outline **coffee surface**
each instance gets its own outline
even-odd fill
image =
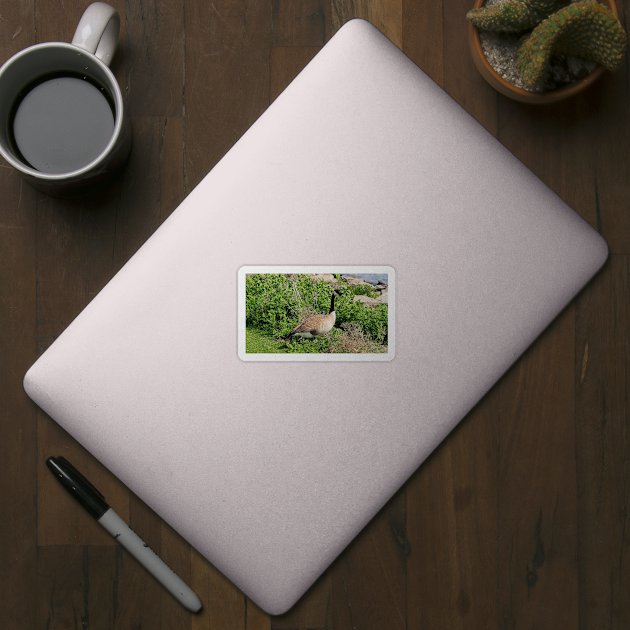
[[[58,174],[76,171],[95,160],[107,146],[114,132],[114,115],[103,89],[80,77],[68,76],[59,76],[45,80],[26,90],[15,111],[12,129],[15,142],[23,159],[35,169],[45,173]]]

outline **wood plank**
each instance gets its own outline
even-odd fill
[[[497,625],[518,629],[535,627],[541,629],[578,628],[577,535],[575,525],[577,514],[575,447],[575,388],[573,374],[575,359],[575,339],[574,308],[571,304],[506,375],[500,384],[501,394],[499,437],[497,594],[498,598]]]
[[[436,450],[407,483],[407,530],[411,553],[407,566],[408,630],[419,630],[423,628],[474,628],[493,627],[487,622],[496,618],[496,592],[497,570],[496,561],[497,515],[498,422],[500,390],[498,386],[490,391]]]
[[[630,457],[630,435],[628,431],[630,378],[628,359],[630,355],[630,260],[628,256],[613,255],[598,276],[580,296],[576,306],[576,440],[577,444],[579,607],[580,629],[630,628],[630,570],[627,559],[630,548],[630,530],[627,526],[627,516],[630,499]]]
[[[185,23],[186,35],[185,58],[185,112],[186,192],[192,190],[269,105],[269,49],[271,42],[271,13],[268,3],[260,0],[237,4],[229,0],[221,0],[213,3],[195,3],[186,6]]]
[[[275,100],[280,94],[314,57],[321,49],[321,47],[287,47],[279,48],[277,47],[270,50],[270,101]]]
[[[481,76],[474,65],[469,51],[468,40],[468,23],[465,16],[473,3],[469,0],[443,0],[443,37],[444,55],[443,59],[444,77],[443,88],[491,133],[497,137],[497,100],[500,96]]]
[[[119,270],[146,241],[184,198],[182,118],[146,117],[132,117],[134,144],[128,164],[120,183],[121,188],[115,209],[115,230],[110,248],[112,263],[111,273]]]
[[[199,613],[192,616],[192,630],[271,630],[271,617],[237,589],[204,558],[193,550],[193,576],[192,587],[199,596],[204,606]]]
[[[192,622],[192,613],[186,609],[143,567],[126,550],[122,550],[118,563],[117,580],[123,586],[118,595],[118,605],[122,613],[116,620],[117,627],[124,628],[145,626],[157,630],[190,630]],[[190,546],[137,497],[132,494],[130,500],[130,526],[151,549],[179,576],[190,585]]]
[[[332,629],[332,609],[331,605],[333,577],[333,572],[330,568],[317,580],[287,613],[271,617],[271,630],[316,629]]]
[[[15,170],[0,159],[0,302],[0,400],[0,443],[4,445],[0,494],[0,536],[3,542],[0,551],[0,561],[3,571],[0,580],[3,595],[0,599],[0,619],[11,620],[13,629],[20,630],[34,627],[33,610],[27,603],[32,599],[32,586],[36,569],[36,556],[35,551],[37,528],[36,516],[37,468],[36,407],[27,397],[22,386],[23,375],[37,358],[35,341],[36,329],[36,197],[37,193],[24,182]]]
[[[17,0],[13,2],[4,2],[2,5],[2,20],[0,20],[0,64],[2,64],[13,55],[26,47],[37,43],[36,36],[34,3],[30,0]]]
[[[271,630],[271,617],[250,600],[249,598],[245,597],[245,619],[244,630]]]
[[[194,615],[178,603],[134,557],[119,545],[116,549],[116,572],[113,582],[115,587],[116,599],[114,605],[115,617],[114,630],[123,630],[147,627],[157,630],[190,630]],[[148,545],[188,582],[189,578],[185,570],[190,561],[186,545],[175,552],[166,548],[174,543],[176,547],[181,547],[180,543],[160,525],[159,519],[149,516],[142,520],[138,533]],[[135,515],[138,511],[138,502],[132,510]]]
[[[322,46],[330,37],[331,13],[331,0],[272,0],[272,46],[291,47],[299,46],[304,47]]]
[[[402,630],[406,628],[407,602],[406,568],[410,547],[406,532],[406,488],[402,487],[396,494],[342,553],[332,566],[332,626],[336,630],[351,630],[355,628],[386,628],[390,630]]]
[[[159,175],[159,215],[156,220],[161,224],[178,207],[185,197],[184,178],[184,152],[183,121],[181,117],[163,119],[164,123],[158,156],[160,166]]]
[[[0,478],[0,537],[3,543],[0,549],[0,564],[3,568],[0,577],[0,618],[14,630],[28,630],[37,626],[33,587],[36,577],[36,548],[37,522],[36,518],[37,468],[36,408],[26,396],[22,387],[23,375],[36,358],[35,336],[36,332],[36,192],[22,180],[16,171],[0,157],[0,286],[0,444],[4,444],[2,471]],[[36,39],[33,1],[21,0],[3,4],[0,10],[0,64],[25,47],[35,43]]]
[[[197,594],[203,603],[203,608],[192,620],[192,630],[246,630],[246,611],[255,604],[248,600],[241,591],[202,556],[197,551],[193,549],[191,565],[191,587]]]
[[[109,630],[114,627],[114,615],[117,603],[116,580],[116,548],[112,547],[79,546],[78,545],[41,547],[38,551],[38,568],[36,586],[37,599],[33,607],[36,612],[37,622],[33,627],[51,630],[68,630],[68,628],[88,628],[98,630]]]
[[[403,22],[403,0],[332,0],[332,35],[336,32],[341,26],[351,19],[360,18],[368,20],[402,50]]]
[[[630,214],[627,210],[630,206],[630,179],[628,175],[630,163],[627,148],[630,144],[630,64],[625,63],[617,72],[606,74],[591,91],[589,96],[592,100],[588,118],[584,117],[583,126],[588,133],[583,145],[587,150],[593,166],[591,178],[595,200],[590,206],[590,213],[587,218],[602,234],[607,241],[611,252],[619,254],[630,254]],[[583,129],[579,129],[580,135],[586,135]],[[626,8],[626,16],[630,12]]]
[[[594,163],[590,140],[591,132],[589,128],[591,124],[599,125],[604,122],[594,110],[592,102],[586,96],[540,109],[500,97],[498,113],[500,141],[540,178],[577,211],[597,227],[595,218],[592,212],[596,205],[594,181]],[[527,133],[527,142],[523,141],[523,133]]]
[[[127,100],[128,111],[130,116],[181,116],[183,109],[183,51],[184,41],[183,18],[184,9],[182,0],[138,0],[128,3],[126,13],[126,40],[131,43],[125,51],[126,60]]]
[[[630,183],[624,174],[627,170],[628,158],[623,148],[630,139],[630,129],[627,87],[622,73],[604,76],[596,87],[572,99],[542,107],[531,106],[500,97],[498,113],[499,127],[499,140],[607,239],[612,253],[627,253],[630,240],[630,224],[625,213],[618,211],[630,204]]]
[[[409,57],[440,86],[444,88],[444,73],[443,40],[444,32],[442,0],[403,0],[403,11],[402,50]]]

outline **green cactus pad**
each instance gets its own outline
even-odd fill
[[[568,0],[508,0],[496,5],[471,10],[467,14],[467,19],[480,29],[490,31],[515,33],[533,28],[553,12],[567,4]]]
[[[564,53],[597,63],[610,70],[616,69],[624,57],[627,41],[626,34],[615,15],[609,9],[598,3],[586,0],[568,5],[539,24],[523,42],[519,49],[517,59],[517,68],[523,79],[529,85],[533,85],[543,78],[548,67],[548,63],[553,53]]]

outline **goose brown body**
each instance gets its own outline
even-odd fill
[[[317,315],[310,317],[291,331],[284,339],[285,341],[295,336],[306,338],[315,338],[326,334],[332,330],[336,320],[336,314],[334,308],[334,301],[336,296],[341,294],[335,290],[332,295],[331,302],[330,312],[326,314]]]

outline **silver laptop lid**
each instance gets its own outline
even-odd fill
[[[25,390],[38,404],[263,609],[276,615],[289,609],[441,441],[607,260],[607,245],[597,233],[369,23],[357,20],[347,23],[159,229],[25,375]],[[388,361],[246,361],[239,358],[239,269],[267,265],[284,268],[373,266],[391,268],[396,290],[389,321],[396,334]]]

